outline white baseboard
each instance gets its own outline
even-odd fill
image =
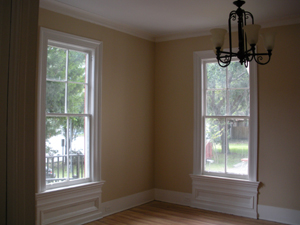
[[[149,190],[132,195],[113,200],[101,203],[102,207],[103,216],[107,216],[128,209],[141,205],[154,200],[154,189],[150,189],[152,190]]]
[[[258,205],[257,207],[258,215],[258,219],[272,221],[286,224],[295,225],[300,225],[300,211],[283,208],[267,206],[263,205]],[[191,202],[192,194],[190,193],[177,192],[173,191],[158,189],[154,189],[155,196],[154,199],[159,201],[166,202],[183,205],[190,206],[191,206]]]
[[[102,216],[106,216],[122,211],[141,205],[154,200],[187,206],[191,206],[192,193],[186,193],[166,190],[160,189],[152,189],[132,195],[109,201],[101,203],[102,212]],[[300,225],[300,211],[282,208],[260,205],[257,206],[259,219],[263,220],[267,220],[277,222],[294,225]]]
[[[159,189],[155,189],[155,195],[154,199],[159,201],[171,203],[183,205],[188,206],[190,207],[192,194],[190,193],[177,192],[173,191]]]
[[[266,220],[283,223],[294,225],[299,225],[300,223],[300,211],[296,210],[289,209],[276,207],[262,205],[258,205],[258,209],[259,219]]]

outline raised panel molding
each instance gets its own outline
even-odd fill
[[[99,219],[102,217],[101,196],[101,189],[104,181],[99,182],[95,182],[87,184],[79,185],[72,187],[59,190],[51,190],[41,193],[36,193],[36,224],[80,224]]]
[[[258,218],[257,209],[257,198],[258,188],[259,182],[255,182],[251,181],[223,178],[219,178],[207,176],[195,175],[190,175],[193,181],[192,186],[192,193],[191,206],[197,208],[220,212],[242,216],[252,218]]]

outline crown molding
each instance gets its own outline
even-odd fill
[[[78,19],[89,22],[109,28],[115,30],[125,33],[150,41],[157,42],[161,42],[188,38],[211,35],[210,34],[209,30],[213,28],[213,27],[200,30],[196,32],[185,32],[175,33],[170,35],[158,36],[156,37],[147,32],[142,31],[128,26],[110,21],[98,15],[94,14],[88,12],[74,7],[66,4],[64,4],[54,0],[40,0],[40,8],[42,8],[59,13],[65,15]],[[259,23],[264,28],[280,26],[296,24],[300,23],[300,16],[296,17],[273,22]],[[237,29],[232,28],[232,31],[236,31]],[[228,27],[223,27],[226,29]]]
[[[155,42],[160,42],[176,40],[181,39],[191,38],[195,37],[206,36],[211,35],[210,30],[214,28],[221,28],[228,29],[227,25],[223,27],[212,27],[208,29],[204,29],[198,32],[194,32],[178,33],[176,34],[163,36],[159,37],[155,37]],[[296,24],[300,24],[300,16],[295,18],[277,21],[271,22],[260,23],[260,24],[262,28],[267,28],[283,26]],[[232,28],[232,32],[236,32],[238,28],[234,27]]]
[[[109,28],[115,30],[135,36],[144,39],[151,41],[154,41],[154,37],[150,34],[137,29],[132,28],[128,26],[112,22],[100,16],[74,7],[66,4],[61,3],[57,1],[51,0],[40,0],[40,8],[42,8],[58,13],[72,17],[81,20],[89,22]]]
[[[261,24],[262,29],[263,28],[267,28],[281,26],[291,25],[296,24],[300,24],[300,16],[297,17],[289,19],[283,19],[278,21],[272,22],[266,22]]]
[[[206,29],[208,30],[202,30],[198,32],[194,32],[178,33],[170,35],[168,35],[157,37],[155,38],[155,42],[162,42],[175,40],[191,38],[196,37],[212,35],[210,33],[210,29]]]

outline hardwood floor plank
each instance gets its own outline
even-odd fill
[[[159,209],[159,211],[156,211],[152,209],[148,209],[148,210],[136,208],[131,210],[145,214],[151,215],[152,217],[156,217],[162,219],[160,220],[165,220],[170,221],[168,220],[174,221],[174,224],[182,224],[184,223],[192,225],[199,225],[199,223],[195,220],[191,219],[191,217],[187,216],[185,215],[187,214],[174,213],[170,211],[166,210]]]
[[[164,207],[158,207],[158,206],[150,208],[148,206],[147,210],[151,211],[155,210],[159,210],[160,212],[164,214],[173,216],[182,218],[178,221],[184,220],[182,221],[188,222],[188,224],[196,224],[198,225],[199,223],[200,222],[208,224],[215,224],[215,222],[222,222],[224,225],[229,224],[234,224],[233,221],[227,222],[226,222],[222,219],[220,219],[216,217],[216,213],[210,214],[206,213],[210,211],[203,211],[198,209],[194,209],[189,207],[184,207],[176,205],[167,205]],[[230,219],[230,215],[228,215],[229,217]]]
[[[115,224],[122,225],[127,225],[127,223],[125,223],[121,222],[116,219],[112,217],[106,217],[100,220],[97,221],[103,222],[105,225],[117,225]],[[93,222],[92,221],[92,224],[95,225],[97,224],[93,224]]]
[[[150,225],[152,224],[151,220],[150,218],[150,221],[148,217],[141,216],[143,215],[135,214],[134,212],[128,211],[124,211],[120,217],[128,222],[129,221],[130,221],[134,224],[141,224]]]
[[[268,221],[252,219],[248,218],[215,212],[199,209],[189,207],[185,206],[162,202],[157,201],[153,201],[143,205],[108,216],[96,221],[85,224],[88,225],[281,225],[283,224]]]

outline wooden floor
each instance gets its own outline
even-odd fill
[[[96,221],[85,224],[88,225],[180,225],[222,225],[281,225],[278,223],[268,221],[252,219],[242,217],[219,213],[178,205],[156,201],[155,201],[118,213],[108,216]]]

